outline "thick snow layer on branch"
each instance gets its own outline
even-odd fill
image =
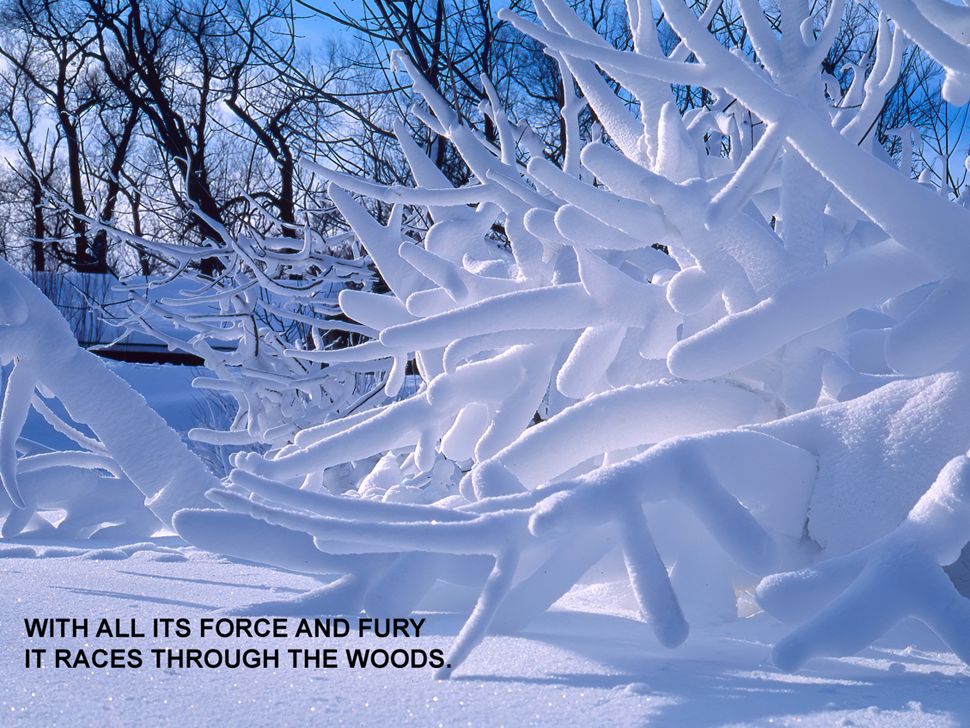
[[[755,428],[818,455],[818,471],[807,516],[807,534],[830,554],[840,554],[872,542],[899,524],[948,460],[965,450],[970,429],[970,382],[965,374],[952,373],[907,381],[893,382],[857,400],[821,408]]]
[[[204,489],[218,484],[200,460],[188,450],[180,438],[146,402],[96,356],[78,348],[70,328],[52,304],[40,291],[0,260],[0,281],[5,292],[3,303],[5,325],[0,326],[0,361],[17,360],[6,387],[0,427],[4,483],[15,505],[30,511],[51,505],[37,500],[37,493],[23,493],[17,481],[18,459],[14,450],[35,388],[58,399],[72,419],[88,426],[127,480],[143,493],[144,504],[164,524],[171,524],[173,514],[181,508],[204,504]],[[131,509],[132,517],[144,521],[137,507]],[[68,507],[68,519],[76,509]],[[38,484],[41,493],[46,489]]]
[[[782,669],[796,669],[813,655],[848,655],[871,643],[901,619],[912,616],[926,623],[966,662],[970,662],[970,638],[965,627],[970,623],[970,601],[960,594],[940,567],[955,560],[963,548],[970,523],[970,458],[959,454],[945,465],[934,482],[895,530],[861,549],[801,571],[773,576],[763,581],[758,590],[758,601],[771,611],[791,620],[811,615],[816,610],[822,610],[775,646],[774,660]]]
[[[891,242],[885,242],[847,257],[814,276],[800,279],[779,290],[775,295],[752,308],[723,319],[714,326],[677,344],[670,352],[669,365],[674,374],[691,379],[702,379],[726,374],[769,354],[784,344],[846,316],[867,304],[883,301],[913,289],[938,277],[918,256]]]
[[[535,487],[552,480],[589,458],[615,450],[621,450],[715,429],[721,429],[772,419],[773,413],[770,404],[757,395],[731,384],[711,382],[700,383],[666,382],[617,389],[591,397],[527,431],[515,442],[494,457],[529,487]]]

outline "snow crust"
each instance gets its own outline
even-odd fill
[[[424,670],[154,670],[24,671],[17,660],[6,660],[0,675],[0,710],[4,725],[95,725],[149,722],[159,726],[203,725],[216,716],[227,722],[297,726],[323,721],[335,724],[470,725],[539,725],[585,726],[592,720],[618,726],[801,725],[821,727],[839,725],[951,728],[966,722],[968,678],[960,663],[926,632],[905,624],[855,658],[819,660],[801,674],[782,673],[765,661],[766,646],[779,632],[778,625],[766,615],[695,634],[696,638],[674,653],[655,644],[649,630],[635,619],[635,608],[625,584],[606,580],[577,589],[523,635],[490,635],[468,660],[465,676],[449,681],[426,680]],[[40,603],[52,613],[107,614],[146,620],[178,614],[194,619],[212,615],[212,609],[274,599],[294,604],[294,590],[312,591],[321,585],[311,577],[217,559],[182,547],[146,543],[122,560],[82,558],[83,550],[43,558],[43,546],[0,544],[0,589],[19,596],[0,602],[0,639],[6,644],[21,644],[22,617]],[[416,642],[424,649],[445,648],[457,622],[446,614],[424,613],[429,634]],[[221,649],[226,641],[192,639],[185,646]],[[257,646],[253,640],[228,640],[230,648]],[[381,646],[377,640],[353,641],[363,647]],[[86,640],[66,640],[65,647],[81,647]],[[280,646],[306,646],[306,640],[290,640]],[[151,638],[137,641],[144,648],[160,644]],[[394,647],[409,647],[407,640],[394,640]]]

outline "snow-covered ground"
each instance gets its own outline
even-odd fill
[[[71,554],[69,548],[3,544],[0,548],[0,638],[3,655],[0,671],[0,725],[120,726],[125,725],[209,725],[215,715],[223,725],[304,725],[309,723],[351,725],[652,725],[675,726],[754,725],[847,726],[851,725],[958,726],[970,721],[970,672],[917,623],[904,623],[873,647],[852,658],[815,660],[796,675],[781,673],[769,663],[769,644],[781,635],[780,626],[764,614],[713,631],[695,630],[685,645],[673,652],[658,646],[648,627],[632,618],[633,599],[624,583],[579,586],[520,637],[490,636],[449,681],[434,681],[431,670],[160,670],[24,670],[22,649],[44,643],[23,637],[24,616],[134,617],[142,624],[157,616],[201,617],[215,609],[286,597],[319,584],[309,577],[228,561],[161,539],[126,557],[121,550]],[[461,621],[446,615],[426,615],[429,635],[394,646],[446,647]],[[207,640],[201,646],[249,647],[247,640]],[[154,646],[155,639],[117,641],[117,646]],[[288,639],[279,644],[310,646],[307,639]],[[62,640],[67,647],[92,640]],[[362,647],[379,641],[353,641]]]

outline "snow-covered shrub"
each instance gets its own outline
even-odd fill
[[[335,296],[344,288],[368,289],[373,277],[366,256],[338,256],[333,252],[352,245],[352,236],[344,233],[325,238],[307,226],[301,238],[260,235],[234,235],[213,220],[207,222],[219,232],[225,245],[214,254],[212,249],[177,246],[151,239],[137,238],[138,244],[171,263],[175,272],[166,278],[125,280],[122,287],[128,297],[127,305],[108,312],[112,323],[123,331],[122,337],[133,331],[165,343],[172,350],[199,355],[210,374],[195,381],[195,386],[232,399],[235,406],[228,428],[196,427],[188,436],[201,445],[215,447],[270,446],[288,442],[301,429],[352,410],[360,400],[376,391],[383,367],[322,366],[285,355],[288,349],[319,349],[334,345],[334,338],[376,335],[370,328],[333,318],[340,315]],[[220,269],[215,278],[201,274],[197,263],[204,258],[218,257]],[[114,229],[112,235],[129,237]]]
[[[967,662],[970,608],[940,567],[955,562],[970,536],[970,395],[968,299],[970,210],[888,164],[869,135],[911,39],[944,66],[946,98],[963,103],[970,94],[969,9],[932,1],[883,0],[874,57],[840,98],[819,71],[842,17],[843,2],[831,2],[816,18],[806,1],[782,0],[777,30],[753,0],[739,2],[757,60],[725,47],[708,31],[716,0],[698,18],[682,0],[658,0],[659,10],[682,42],[665,57],[657,41],[653,2],[627,2],[635,50],[619,51],[596,35],[562,0],[535,0],[538,25],[506,12],[508,22],[545,45],[563,71],[568,146],[561,166],[546,160],[528,127],[505,116],[486,78],[483,111],[499,132],[496,147],[439,98],[404,57],[396,59],[421,99],[413,114],[454,146],[471,171],[473,183],[454,189],[406,133],[397,132],[416,186],[388,188],[315,166],[330,182],[329,195],[390,288],[390,294],[346,288],[337,296],[340,310],[368,340],[342,348],[276,347],[272,367],[288,361],[387,373],[383,402],[344,411],[272,408],[246,433],[266,449],[237,454],[228,482],[208,495],[221,509],[185,509],[173,517],[176,530],[193,544],[252,560],[341,578],[300,601],[301,609],[399,614],[435,606],[439,582],[463,585],[477,600],[448,657],[450,674],[490,629],[516,630],[553,603],[606,554],[620,552],[642,613],[664,645],[678,646],[688,635],[688,620],[716,621],[735,614],[735,590],[755,586],[763,608],[803,623],[775,651],[779,665],[794,668],[813,655],[856,651],[907,615],[924,620]],[[224,389],[244,391],[259,339],[238,333]],[[699,84],[711,92],[711,105],[681,115],[673,105],[670,84]],[[251,316],[243,291],[215,293],[220,316]],[[581,140],[577,114],[588,103],[602,129]],[[249,248],[251,276],[273,263],[274,250]],[[394,205],[387,222],[375,219],[357,197]],[[401,397],[410,360],[422,377],[417,392]],[[417,208],[434,222],[424,233],[402,222]]]
[[[203,505],[202,488],[219,484],[168,425],[129,385],[106,367],[103,360],[79,347],[71,327],[48,298],[5,262],[0,259],[0,366],[7,370],[0,413],[0,512],[3,516],[2,537],[15,537],[27,527],[49,529],[55,520],[57,535],[70,540],[89,537],[144,538],[172,522],[173,513],[182,508]],[[31,406],[59,433],[75,443],[76,449],[56,450],[20,437]],[[68,418],[58,415],[54,400],[61,404]]]
[[[283,448],[237,456],[229,488],[209,495],[227,509],[312,536],[330,571],[347,572],[313,603],[319,608],[399,612],[419,605],[439,580],[468,583],[481,593],[449,659],[455,667],[489,628],[514,629],[551,604],[603,555],[619,546],[642,611],[664,644],[677,645],[688,635],[685,615],[707,620],[734,613],[734,590],[780,570],[803,567],[809,571],[767,579],[758,593],[766,609],[815,618],[778,647],[778,663],[794,668],[813,654],[857,650],[907,614],[924,619],[965,659],[968,606],[939,567],[955,561],[970,536],[964,453],[970,444],[966,366],[969,254],[963,249],[970,218],[965,207],[899,173],[875,149],[870,129],[898,75],[903,50],[910,37],[945,67],[947,98],[965,102],[970,58],[964,37],[968,10],[885,1],[872,63],[858,73],[844,97],[836,98],[819,71],[842,17],[842,2],[815,19],[805,2],[784,0],[778,33],[755,2],[740,3],[758,62],[722,46],[707,29],[716,1],[698,18],[679,0],[658,3],[681,44],[666,58],[659,50],[652,2],[627,3],[636,50],[617,51],[583,23],[563,0],[537,0],[538,26],[506,11],[506,20],[545,45],[563,70],[567,102],[562,110],[570,141],[561,167],[544,159],[528,129],[506,118],[487,82],[483,111],[500,132],[497,149],[446,105],[403,57],[398,59],[421,100],[414,114],[455,145],[475,182],[453,189],[406,134],[398,134],[417,186],[385,188],[329,170],[330,196],[389,285],[392,295],[346,290],[338,298],[343,313],[379,333],[363,344],[332,351],[288,351],[293,358],[330,364],[393,361],[385,393],[395,394],[413,357],[424,384],[413,396],[299,431]],[[219,547],[212,519],[240,528],[245,521],[227,515],[186,512],[177,517],[179,532]],[[705,85],[716,100],[708,107],[680,115],[671,100],[670,83]],[[410,206],[427,210],[434,223],[418,243],[403,234],[400,219]],[[575,117],[582,102],[593,109],[604,134],[582,146]],[[396,205],[387,225],[374,220],[353,194]],[[237,533],[221,547],[254,556]],[[608,75],[638,107],[633,113],[603,75]],[[928,588],[919,598],[904,595],[916,579]]]

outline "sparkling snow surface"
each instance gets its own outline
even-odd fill
[[[669,652],[658,646],[649,628],[633,619],[633,599],[625,583],[579,586],[520,637],[489,636],[448,683],[433,680],[431,670],[294,670],[284,666],[277,670],[24,670],[22,649],[47,642],[23,637],[23,616],[104,616],[147,621],[156,616],[201,616],[219,608],[291,596],[318,583],[306,577],[224,560],[161,539],[129,554],[109,549],[87,554],[29,543],[0,545],[0,645],[0,725],[91,726],[138,725],[206,725],[217,716],[223,725],[304,725],[309,723],[359,725],[658,725],[681,726],[740,725],[854,725],[957,726],[970,721],[970,672],[922,626],[904,622],[875,646],[852,658],[814,660],[795,676],[779,672],[769,661],[769,643],[781,634],[781,626],[764,614],[706,633],[698,628],[682,648]],[[395,646],[446,647],[460,622],[455,617],[427,615],[429,637],[395,642]],[[247,640],[199,641],[178,639],[179,645],[247,647]],[[153,639],[112,641],[108,646],[153,646]],[[364,646],[373,642],[353,640],[335,644]],[[66,647],[94,640],[61,640]],[[306,645],[307,639],[281,642]]]

